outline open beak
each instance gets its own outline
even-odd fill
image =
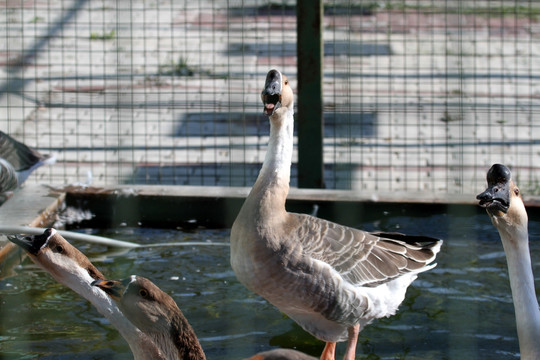
[[[261,96],[264,106],[263,113],[270,117],[281,105],[282,80],[282,76],[280,72],[276,70],[270,70],[267,75],[264,88],[261,94]]]
[[[98,287],[110,296],[113,300],[119,301],[123,295],[127,285],[129,284],[129,280],[127,283],[123,283],[127,280],[94,280],[91,285]]]
[[[20,235],[12,236],[8,236],[8,240],[12,242],[20,247],[28,253],[32,255],[36,256],[47,241],[55,233],[54,229],[46,229],[43,234],[39,235],[25,236],[18,236]]]
[[[479,205],[485,208],[489,212],[494,215],[503,215],[499,213],[507,213],[510,205],[510,191],[511,175],[510,171],[505,165],[495,164],[489,169],[487,176],[488,187],[485,191],[475,197],[479,200]]]

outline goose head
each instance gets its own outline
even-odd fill
[[[71,288],[79,294],[83,294],[91,289],[91,283],[96,280],[105,278],[99,270],[92,264],[88,258],[66,240],[53,228],[48,228],[41,235],[25,236],[9,236],[8,239],[26,251],[31,260],[41,268],[52,275],[55,280]]]
[[[527,233],[527,227],[528,219],[527,214],[519,188],[514,182],[510,170],[504,165],[498,164],[494,164],[489,170],[487,174],[487,181],[488,185],[487,189],[476,197],[479,201],[479,205],[485,208],[493,223],[500,232],[515,234],[518,232]],[[516,236],[510,236],[510,238],[516,238]]]
[[[268,72],[263,90],[261,94],[261,98],[264,106],[263,113],[269,116],[292,110],[294,105],[294,97],[293,92],[287,77],[277,70],[273,69]]]
[[[117,304],[126,317],[130,319],[134,325],[148,332],[168,332],[169,319],[173,317],[173,314],[180,311],[173,299],[148,279],[134,275],[132,276],[122,280],[99,280],[94,282],[92,286],[97,286],[107,293]]]
[[[113,299],[125,317],[144,333],[152,337],[164,354],[168,354],[167,359],[182,359],[186,358],[193,359],[204,359],[204,353],[192,328],[173,299],[148,279],[135,275],[122,280],[97,280],[92,285],[101,289]]]

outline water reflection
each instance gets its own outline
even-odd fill
[[[365,229],[416,233],[443,238],[445,242],[434,269],[421,275],[408,290],[406,299],[395,316],[377,321],[361,332],[357,359],[505,359],[518,358],[518,346],[512,302],[504,254],[498,235],[486,215],[471,207],[470,211],[434,213],[412,215],[396,210],[375,214],[357,225]],[[293,347],[314,355],[320,354],[323,344],[314,339],[264,300],[248,291],[236,281],[229,264],[229,248],[221,246],[184,246],[168,247],[152,246],[120,252],[96,245],[75,243],[109,278],[122,278],[134,273],[150,278],[175,299],[193,326],[209,359],[239,359],[274,346]],[[15,276],[0,282],[0,350],[2,359],[58,359],[131,359],[129,348],[120,336],[91,305],[26,260]],[[228,242],[229,230],[199,230],[190,232],[132,228],[117,228],[104,231],[86,230],[101,235],[146,244],[195,241]],[[533,237],[540,232],[540,223],[530,220],[531,249],[535,274],[540,275],[540,247]]]

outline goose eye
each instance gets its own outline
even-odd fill
[[[518,188],[514,188],[514,192],[516,196],[519,195],[519,189]]]
[[[96,274],[94,270],[90,268],[88,268],[87,271],[91,278],[92,277],[94,279],[98,278],[97,277]]]
[[[64,252],[64,250],[62,246],[60,245],[59,245],[55,247],[51,250],[56,253],[60,253],[60,254]]]
[[[146,298],[148,295],[148,291],[145,289],[140,289],[139,291],[139,295],[144,298]]]
[[[288,80],[286,80],[284,81],[285,85],[288,85],[289,81],[288,83]]]

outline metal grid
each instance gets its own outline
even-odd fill
[[[251,186],[266,152],[268,121],[262,116],[259,94],[266,72],[274,66],[289,76],[296,87],[296,17],[294,1],[87,1],[7,1],[0,11],[0,129],[45,153],[57,153],[58,163],[41,169],[29,181],[59,185],[81,182],[95,185],[152,184]],[[379,192],[407,190],[437,193],[477,193],[484,185],[485,172],[494,162],[509,164],[528,193],[539,193],[538,180],[540,125],[539,117],[540,93],[540,3],[533,1],[333,1],[325,2],[324,27],[324,155],[326,187]],[[293,164],[292,186],[296,184],[296,164]]]

